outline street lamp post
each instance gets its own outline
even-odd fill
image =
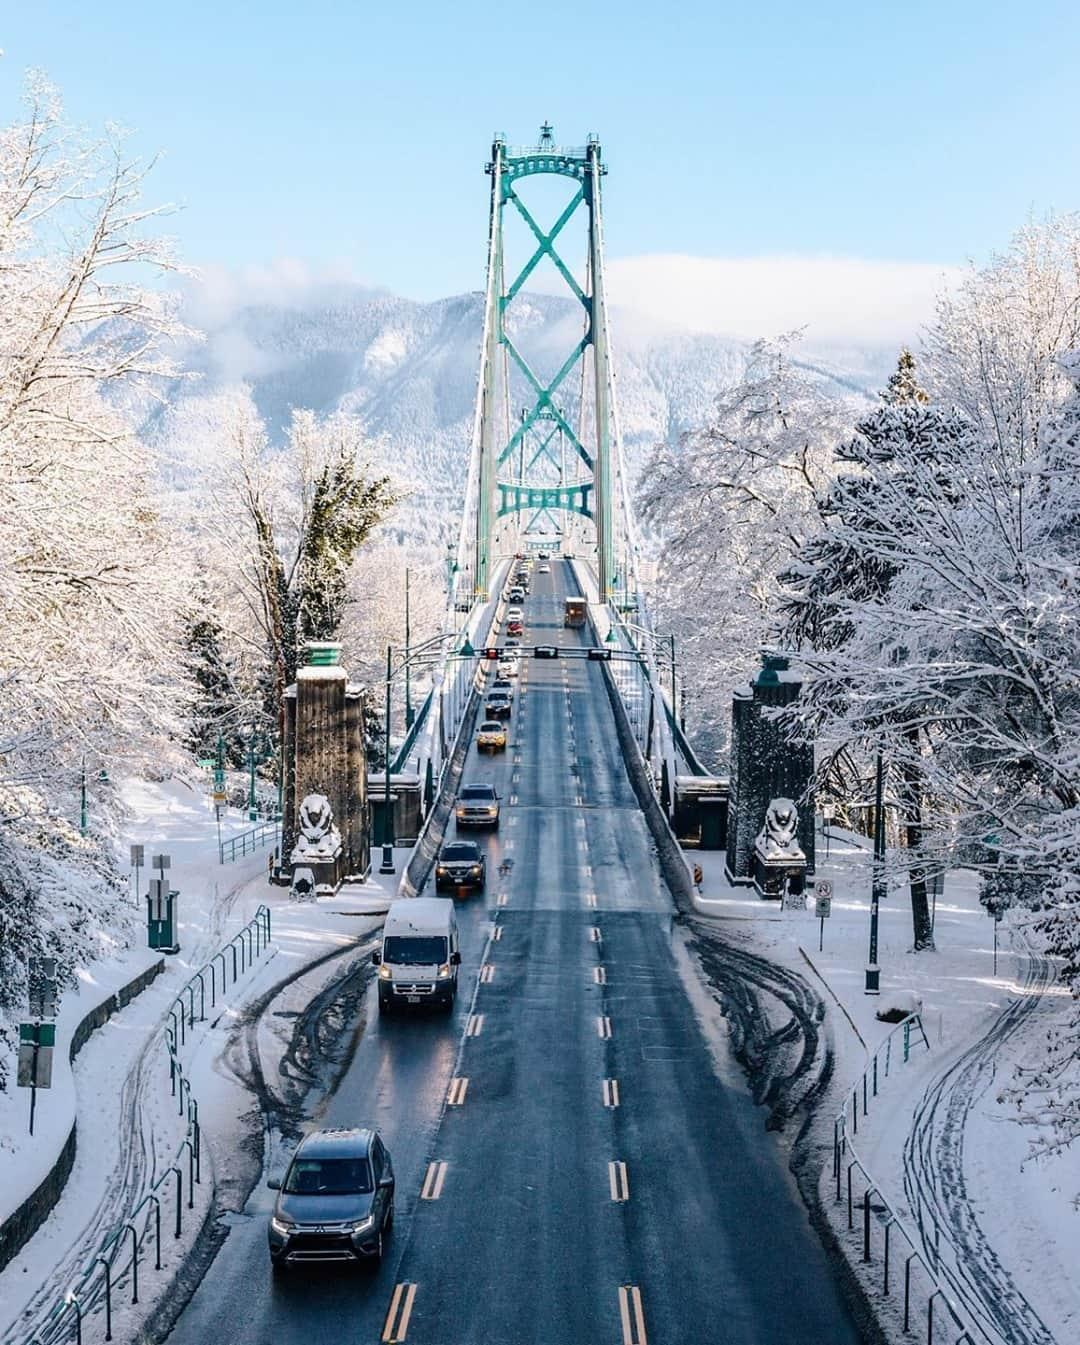
[[[874,995],[880,994],[880,967],[878,963],[878,925],[880,901],[884,895],[885,881],[885,833],[883,799],[883,757],[879,750],[876,761],[874,845],[872,869],[872,880],[868,963],[866,967],[864,993]]]
[[[392,646],[388,645],[386,666],[385,737],[385,786],[383,820],[382,856],[380,868],[381,874],[391,874],[395,872],[393,852],[393,825],[391,807],[391,692],[392,670]]]
[[[248,749],[249,785],[248,805],[249,821],[255,821],[257,817],[257,805],[255,783],[255,743],[256,729],[254,724],[249,726]]]

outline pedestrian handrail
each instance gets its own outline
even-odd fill
[[[880,1227],[881,1291],[886,1298],[891,1295],[899,1262],[893,1234],[899,1235],[908,1250],[899,1249],[903,1267],[903,1328],[906,1333],[913,1327],[921,1303],[928,1345],[947,1339],[958,1345],[977,1345],[978,1341],[998,1345],[996,1336],[987,1334],[980,1320],[980,1315],[953,1281],[943,1285],[937,1256],[927,1257],[913,1234],[883,1194],[882,1189],[856,1151],[861,1116],[864,1130],[876,1100],[881,1097],[886,1083],[897,1068],[908,1063],[917,1047],[931,1050],[920,1013],[912,1013],[896,1024],[873,1052],[856,1085],[846,1094],[841,1111],[834,1120],[833,1167],[836,1203],[847,1202],[847,1229],[857,1237],[856,1210],[861,1211],[861,1262],[870,1265],[875,1254],[874,1225]],[[943,1311],[957,1333],[935,1335],[935,1311],[940,1324]]]
[[[211,1010],[217,1004],[217,968],[220,959],[221,996],[227,988],[227,969],[232,966],[232,985],[269,945],[271,937],[270,909],[261,904],[250,921],[190,977],[171,1002],[163,1032],[168,1055],[171,1095],[184,1122],[184,1132],[171,1158],[125,1220],[107,1233],[63,1297],[57,1300],[31,1335],[5,1337],[5,1345],[56,1345],[71,1340],[82,1345],[84,1320],[103,1303],[106,1342],[113,1341],[113,1292],[129,1276],[132,1306],[139,1303],[140,1259],[145,1241],[152,1236],[155,1271],[162,1270],[162,1211],[171,1203],[173,1239],[182,1237],[184,1210],[195,1210],[195,1187],[201,1185],[201,1132],[198,1107],[180,1055],[188,1030],[196,1023],[196,986],[199,994],[198,1021],[206,1021],[206,976],[210,976]]]
[[[234,861],[239,857],[243,857],[268,844],[277,844],[280,838],[280,820],[260,824],[236,836],[219,841],[219,863],[223,864],[227,861]]]

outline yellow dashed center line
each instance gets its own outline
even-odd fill
[[[468,1084],[468,1078],[457,1076],[451,1080],[448,1096],[448,1105],[455,1106],[459,1106],[463,1104],[465,1097]]]
[[[480,1035],[483,1029],[484,1019],[484,1014],[470,1014],[467,1024],[466,1031],[466,1037],[476,1037]]]
[[[403,1282],[396,1285],[385,1323],[381,1340],[390,1344],[405,1341],[417,1285],[409,1282]]]
[[[447,1171],[447,1163],[443,1161],[432,1161],[428,1166],[421,1192],[421,1200],[436,1200],[440,1198]]]
[[[480,969],[479,978],[480,982],[485,984],[493,982],[495,972],[495,965],[490,963],[484,963]]]
[[[647,1345],[647,1341],[640,1290],[637,1286],[633,1285],[619,1286],[619,1308],[622,1327],[623,1345]]]
[[[617,1108],[620,1104],[620,1098],[618,1081],[613,1078],[605,1078],[602,1082],[602,1088],[603,1106],[610,1108]]]
[[[610,1016],[598,1016],[597,1023],[598,1034],[601,1039],[609,1039],[613,1036],[612,1022]]]
[[[608,1163],[610,1195],[613,1202],[623,1203],[629,1200],[629,1190],[627,1170],[625,1162],[617,1161],[612,1161]]]

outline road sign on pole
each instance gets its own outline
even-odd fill
[[[29,1134],[33,1135],[37,1088],[51,1088],[52,1058],[56,1035],[55,1023],[20,1023],[17,1065],[17,1086],[30,1088]]]
[[[826,880],[819,880],[815,885],[815,913],[819,921],[819,951],[823,951],[823,933],[825,920],[831,916],[831,905],[833,889],[831,881]]]
[[[35,1019],[55,1017],[57,996],[56,973],[56,959],[51,957],[29,958],[28,967],[28,1008],[30,1016]]]

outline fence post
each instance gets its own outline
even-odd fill
[[[237,957],[235,943],[231,941],[229,946],[232,956],[233,983],[235,983],[238,978],[237,969]]]
[[[870,1199],[871,1193],[875,1188],[868,1186],[864,1194],[863,1211],[863,1227],[864,1237],[863,1262],[870,1262],[870,1216],[871,1212]]]
[[[852,1106],[853,1133],[858,1135],[858,1091],[856,1087],[853,1093]]]
[[[904,1021],[904,1031],[903,1035],[904,1041],[903,1056],[905,1065],[908,1061],[910,1052],[910,1018]]]
[[[200,989],[200,1021],[205,1021],[205,990],[204,973],[201,968],[196,974],[199,981]]]
[[[873,1084],[872,1089],[874,1098],[878,1095],[878,1057],[876,1052],[873,1058]]]
[[[904,1318],[903,1331],[908,1332],[910,1323],[910,1277],[911,1263],[917,1253],[913,1252],[908,1255],[905,1261]]]
[[[853,1209],[852,1186],[852,1170],[855,1165],[854,1161],[848,1164],[847,1173],[847,1194],[848,1224],[849,1230],[853,1228]]]
[[[188,1180],[188,1209],[194,1208],[194,1151],[193,1146],[190,1140],[185,1139],[180,1146],[188,1150],[189,1165]]]
[[[70,1295],[68,1300],[75,1310],[76,1314],[76,1345],[82,1345],[82,1314],[81,1305],[77,1297]]]
[[[124,1228],[129,1228],[132,1233],[132,1303],[139,1303],[139,1234],[134,1229],[134,1224],[125,1224]]]
[[[182,1231],[182,1174],[178,1165],[174,1165],[170,1170],[176,1176],[175,1201],[176,1206],[174,1238],[179,1239]]]
[[[885,1225],[884,1234],[884,1266],[883,1295],[888,1297],[889,1291],[890,1249],[890,1234],[893,1218],[890,1216]]]
[[[105,1300],[106,1326],[105,1341],[110,1342],[112,1338],[111,1286],[111,1267],[107,1257],[100,1255],[95,1258],[95,1264],[100,1264],[104,1267],[105,1283]]]
[[[160,1271],[162,1267],[161,1262],[161,1214],[160,1201],[156,1194],[151,1193],[148,1198],[153,1202],[155,1225],[155,1270]]]
[[[927,1345],[932,1345],[933,1339],[933,1320],[934,1300],[942,1291],[939,1289],[934,1289],[930,1295],[927,1306]]]
[[[863,1112],[864,1119],[866,1117],[868,1112],[867,1101],[867,1074],[865,1069],[862,1078],[862,1090]]]

